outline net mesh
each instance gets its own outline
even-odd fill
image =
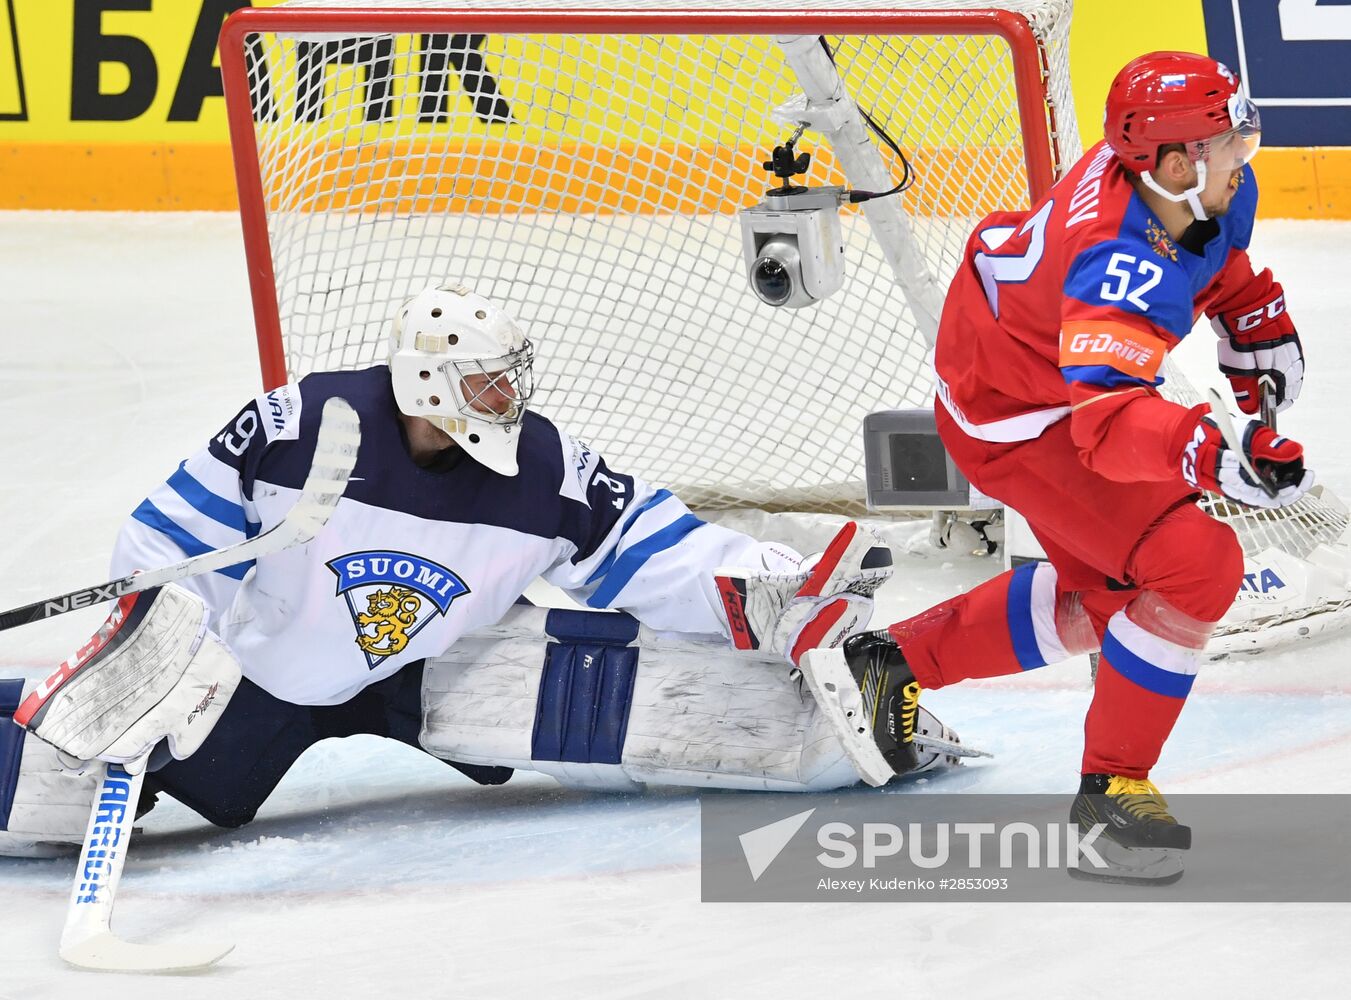
[[[693,506],[858,512],[864,495],[860,434],[863,416],[875,410],[929,404],[928,347],[861,213],[843,210],[848,277],[841,291],[807,310],[781,310],[760,303],[746,285],[736,211],[757,202],[771,183],[760,162],[792,132],[770,113],[800,91],[780,48],[766,35],[534,34],[381,34],[357,35],[256,34],[248,37],[256,133],[287,366],[291,375],[381,362],[394,308],[431,281],[456,280],[508,305],[539,347],[539,410],[604,452],[616,466],[674,488]],[[974,222],[989,212],[1028,204],[1029,190],[1009,45],[998,37],[951,34],[931,36],[828,36],[838,72],[849,92],[906,151],[918,179],[901,197],[928,266],[945,286]],[[1071,159],[1079,152],[1068,86],[1068,4],[1012,3],[1036,25],[1049,57],[1059,145]],[[847,183],[829,148],[807,134],[812,184]],[[949,3],[812,3],[812,9],[984,7]],[[381,3],[292,3],[286,6],[377,10]]]
[[[801,91],[782,51],[767,34],[699,35],[699,9],[770,10],[758,1],[643,0],[643,11],[688,10],[689,33],[653,35],[633,19],[605,34],[393,32],[379,21],[383,10],[446,8],[429,0],[294,0],[282,6],[369,12],[369,30],[249,34],[245,52],[285,358],[289,376],[383,362],[388,326],[396,306],[431,282],[456,280],[502,302],[517,316],[539,348],[537,409],[605,453],[616,466],[673,488],[693,507],[862,512],[861,420],[875,410],[930,404],[926,342],[862,215],[843,210],[848,276],[841,291],[807,310],[773,309],[752,296],[744,275],[736,211],[756,202],[770,184],[760,161],[790,133],[770,113]],[[974,223],[992,210],[1026,207],[1030,197],[1024,143],[1049,147],[1057,171],[1081,155],[1068,74],[1070,0],[1003,0],[1033,27],[1046,73],[1045,122],[1027,136],[1020,130],[1010,45],[998,37],[966,34],[827,36],[847,92],[905,149],[918,179],[901,197],[926,266],[946,288]],[[1250,557],[1272,546],[1302,558],[1345,534],[1347,514],[1335,498],[1310,496],[1289,510],[1257,512],[1213,501],[1210,510],[1234,527]],[[973,10],[992,6],[970,0],[788,0],[771,10]],[[813,153],[812,184],[846,183],[830,149],[809,135],[802,145]],[[1164,393],[1190,406],[1200,397],[1171,364]],[[576,9],[578,0],[532,0],[532,10]],[[460,11],[513,10],[511,3],[455,3]]]

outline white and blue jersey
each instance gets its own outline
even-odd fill
[[[114,577],[241,541],[279,524],[296,500],[312,459],[323,403],[333,395],[346,399],[360,415],[362,440],[352,480],[326,526],[311,543],[183,582],[206,600],[213,613],[212,625],[240,660],[245,676],[278,698],[297,704],[337,704],[410,662],[441,654],[467,631],[496,623],[537,576],[591,607],[624,609],[654,629],[700,634],[727,634],[712,571],[722,565],[761,565],[760,544],[747,536],[703,522],[670,492],[608,468],[601,456],[534,413],[526,413],[518,444],[519,475],[502,477],[458,451],[429,468],[414,464],[405,443],[386,366],[361,371],[314,374],[252,400],[205,448],[187,460],[137,508],[119,535],[113,558]]]

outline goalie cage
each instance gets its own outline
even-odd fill
[[[315,370],[361,367],[383,361],[385,326],[396,305],[431,281],[452,278],[508,303],[539,346],[541,409],[626,469],[675,490],[694,508],[865,514],[859,428],[868,412],[931,402],[927,357],[945,289],[975,223],[988,212],[1025,206],[1081,155],[1067,61],[1072,0],[789,0],[648,0],[637,10],[569,0],[536,3],[293,0],[275,7],[239,10],[225,22],[220,50],[264,383],[269,388]],[[874,122],[905,149],[917,179],[904,194],[841,210],[849,273],[840,292],[806,310],[775,310],[753,297],[741,272],[736,214],[771,186],[760,161],[813,109],[832,124],[802,140],[814,156],[810,182],[885,191],[901,168],[877,137]],[[1271,513],[1206,502],[1242,539],[1249,577],[1212,645],[1213,655],[1259,650],[1341,626],[1351,604],[1351,563],[1345,506],[1318,490],[1291,508]],[[1164,393],[1190,406],[1199,397],[1172,365]]]

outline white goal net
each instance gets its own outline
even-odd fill
[[[1006,2],[1024,32],[1019,53],[978,10],[990,4],[813,2],[807,14],[782,4],[716,3],[739,19],[729,26],[691,3],[645,3],[641,13],[594,8],[604,22],[584,26],[580,15],[469,2],[410,27],[391,8],[437,13],[438,4],[301,1],[260,13],[301,12],[315,19],[245,36],[253,127],[267,247],[249,247],[270,265],[284,375],[380,363],[393,308],[428,282],[452,278],[506,304],[538,345],[539,410],[604,451],[617,466],[673,488],[695,507],[860,511],[863,495],[861,420],[875,409],[928,405],[931,395],[921,328],[861,210],[843,212],[848,272],[845,288],[809,310],[776,309],[757,300],[746,284],[736,215],[776,183],[760,165],[793,132],[771,115],[804,88],[780,41],[790,34],[827,42],[840,86],[908,155],[916,180],[897,200],[940,299],[974,221],[991,211],[1028,204],[1029,187],[1050,183],[1059,149],[1079,153],[1068,82],[1068,2]],[[811,184],[849,184],[832,147],[808,133],[799,147],[812,152]],[[901,165],[874,136],[871,151],[883,179],[900,175]],[[1021,119],[1015,53],[1023,60],[1030,131]],[[828,16],[848,8],[856,28],[843,32]],[[356,20],[322,17],[320,7]]]
[[[430,282],[457,281],[502,302],[526,328],[538,351],[538,410],[605,453],[613,465],[674,489],[694,507],[863,513],[862,421],[877,410],[928,406],[933,396],[926,358],[942,296],[973,225],[988,212],[1025,207],[1082,153],[1069,84],[1070,0],[716,0],[643,0],[641,10],[568,0],[423,2],[292,0],[277,7],[240,11],[226,24],[221,52],[265,381],[269,387],[311,371],[381,364],[394,308]],[[915,179],[902,194],[842,210],[848,272],[842,289],[808,309],[776,309],[757,300],[746,283],[737,215],[774,185],[762,162],[793,133],[788,103],[822,105],[834,97],[847,121],[836,133],[808,130],[798,146],[814,155],[808,181],[878,191],[903,173],[883,134],[904,150]],[[1317,496],[1279,514],[1213,508],[1239,531],[1256,578],[1302,573],[1299,595],[1241,594],[1233,629],[1251,630],[1346,606],[1347,586],[1327,552],[1346,534],[1347,512],[1334,498]],[[1189,404],[1195,393],[1171,367],[1166,391]]]

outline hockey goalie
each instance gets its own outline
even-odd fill
[[[673,494],[609,467],[601,456],[530,409],[533,356],[530,341],[503,308],[461,286],[429,287],[392,317],[389,363],[360,371],[314,374],[254,400],[135,509],[116,541],[112,570],[121,576],[238,542],[277,525],[296,500],[313,454],[320,412],[327,398],[344,397],[359,414],[363,433],[353,477],[325,527],[308,544],[124,598],[99,632],[44,683],[0,680],[0,712],[28,731],[0,741],[0,788],[14,789],[0,818],[0,854],[40,854],[81,842],[96,780],[79,762],[102,760],[147,772],[141,806],[166,793],[218,826],[247,824],[302,752],[322,739],[372,733],[422,748],[484,784],[504,783],[516,768],[540,771],[569,784],[630,790],[653,784],[792,790],[828,789],[935,767],[949,760],[955,738],[917,705],[918,689],[873,677],[821,701],[795,673],[806,649],[838,645],[867,624],[875,591],[891,574],[890,552],[852,522],[814,559],[700,520]],[[516,605],[527,585],[541,575],[591,611],[549,611]]]

